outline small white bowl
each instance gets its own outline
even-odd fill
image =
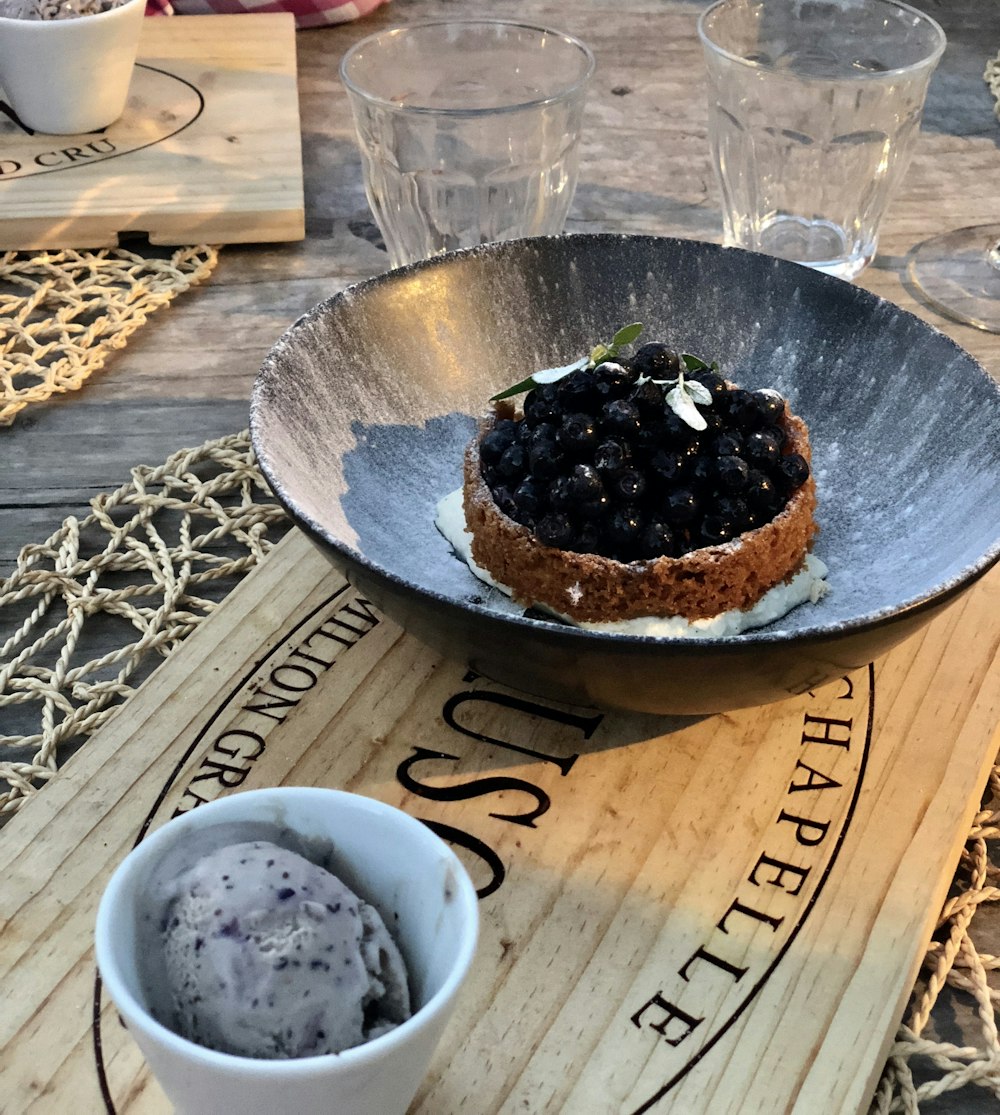
[[[128,0],[117,7],[94,14],[54,20],[40,20],[0,17],[0,85],[22,124],[36,132],[74,135],[98,131],[118,120],[126,104],[144,16],[146,0]]]
[[[403,1115],[424,1076],[473,959],[478,931],[477,897],[471,880],[452,850],[426,826],[404,812],[373,799],[325,788],[280,787],[237,793],[176,817],[139,844],[115,871],[100,902],[95,931],[97,964],[106,990],[167,1095],[179,1113],[261,1115],[288,1112],[297,1115]],[[342,1053],[287,1060],[260,1060],[212,1051],[178,1035],[154,1019],[143,983],[144,959],[140,916],[150,900],[149,882],[166,857],[185,857],[216,825],[260,825],[262,837],[271,838],[275,827],[333,847],[333,869],[351,889],[378,908],[402,952],[408,971],[414,1016],[386,1034]]]

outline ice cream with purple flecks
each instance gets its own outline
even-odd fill
[[[378,910],[360,898],[333,873],[297,853],[264,839],[219,846],[161,885],[166,890],[161,923],[162,969],[169,992],[169,1016],[159,1020],[186,1038],[218,1051],[262,1059],[287,1059],[342,1052],[384,1034],[411,1016],[405,963]]]

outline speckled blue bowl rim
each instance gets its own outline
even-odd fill
[[[250,408],[250,434],[260,468],[278,500],[292,519],[324,546],[328,546],[372,574],[424,599],[505,625],[542,631],[565,640],[642,647],[657,645],[715,652],[736,651],[748,645],[805,644],[850,636],[879,627],[889,620],[897,620],[945,605],[990,570],[1000,559],[1000,528],[993,544],[977,559],[923,595],[847,621],[801,627],[793,631],[772,629],[773,624],[734,635],[695,638],[653,636],[592,631],[535,616],[499,614],[493,609],[418,586],[331,536],[320,524],[299,509],[270,467],[267,449],[259,438],[262,384],[269,378],[274,352],[285,345],[298,328],[326,315],[334,304],[409,275],[442,266],[455,257],[490,256],[499,251],[516,250],[517,244],[586,240],[599,243],[676,242],[677,238],[625,233],[584,233],[503,241],[461,249],[387,271],[347,287],[309,309],[286,329],[265,358],[253,387]],[[1000,407],[1000,387],[979,361],[948,335],[925,320],[867,290],[825,274],[823,280],[849,286],[860,303],[873,309],[883,304],[944,340],[955,353],[970,360],[993,388]],[[703,243],[720,252],[755,254],[740,248],[690,240],[686,243]],[[790,261],[772,260],[773,265],[818,275],[810,268]]]

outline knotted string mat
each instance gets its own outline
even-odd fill
[[[79,389],[91,374],[103,367],[111,352],[124,346],[149,315],[210,274],[218,259],[214,247],[181,248],[163,259],[140,256],[123,249],[79,252],[71,250],[47,253],[7,252],[0,257],[0,426],[8,426],[21,409],[56,394]]]
[[[47,541],[24,548],[12,577],[0,582],[0,722],[14,710],[31,721],[18,735],[0,735],[0,814],[11,814],[25,804],[56,772],[63,759],[106,721],[157,663],[179,645],[243,576],[260,561],[290,525],[260,475],[246,431],[174,454],[161,466],[134,468],[130,481],[114,492],[95,498],[85,519],[69,518]],[[965,846],[953,886],[924,961],[924,968],[872,1104],[871,1115],[949,1111],[948,1093],[974,1083],[1000,1098],[1000,1043],[996,1026],[1000,991],[992,984],[1000,959],[976,948],[974,917],[980,906],[1000,901],[999,868],[989,863],[987,841],[1000,836],[1000,765],[994,771]],[[981,1036],[976,1045],[957,1046],[923,1037],[945,984],[974,1005]],[[92,627],[104,627],[104,645],[87,649]],[[107,643],[109,620],[117,637]],[[943,1004],[945,1018],[953,1005]]]

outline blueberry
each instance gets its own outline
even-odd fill
[[[530,446],[536,428],[531,427],[527,422],[521,420],[516,423],[516,441],[526,448]]]
[[[534,533],[543,544],[561,549],[568,549],[574,541],[575,534],[570,517],[563,513],[554,512],[544,516],[536,524]]]
[[[486,433],[480,443],[479,451],[481,461],[487,465],[496,465],[513,442],[513,437],[511,433],[499,428],[495,428]]]
[[[694,549],[700,548],[700,542],[694,539],[689,529],[675,526],[674,531],[674,555],[680,557]]]
[[[621,361],[607,361],[594,368],[591,374],[596,385],[603,385],[609,391],[612,397],[618,396],[624,393],[635,381],[637,374],[627,362]]]
[[[525,420],[531,427],[541,422],[560,422],[564,413],[557,399],[557,389],[555,384],[545,384],[531,390],[526,396],[522,408]]]
[[[763,429],[774,438],[779,446],[783,448],[789,438],[784,428],[780,425],[768,425]]]
[[[565,458],[565,454],[553,439],[552,441],[540,441],[532,445],[528,453],[528,468],[531,476],[540,480],[547,480],[557,475]]]
[[[593,460],[595,467],[604,475],[614,475],[628,465],[631,459],[631,451],[627,443],[619,439],[607,438],[602,440],[595,451]]]
[[[638,541],[637,550],[638,556],[646,558],[652,558],[671,555],[675,546],[673,530],[662,518],[655,517],[650,519],[642,531]]]
[[[521,444],[514,442],[507,447],[496,465],[496,471],[502,479],[510,481],[518,481],[523,477],[527,467],[528,455]]]
[[[649,472],[659,481],[669,484],[673,484],[686,474],[688,467],[688,459],[674,451],[660,449],[651,458],[648,466]]]
[[[638,407],[624,399],[615,399],[605,404],[602,409],[600,423],[602,431],[614,435],[628,437],[636,434],[640,428],[640,415]]]
[[[637,407],[644,420],[648,418],[662,415],[665,397],[663,386],[648,379],[633,388],[628,397],[631,402]]]
[[[663,342],[649,342],[638,349],[632,359],[632,365],[638,375],[644,376],[654,379],[669,379],[676,378],[680,370],[680,359],[678,353]]]
[[[703,385],[713,397],[713,401],[717,401],[728,394],[729,388],[724,378],[716,373],[708,370],[696,372],[690,377]]]
[[[763,423],[763,417],[757,400],[753,394],[741,389],[734,389],[728,393],[727,403],[730,420],[739,429],[745,431],[753,430]]]
[[[755,391],[754,396],[765,421],[770,424],[777,424],[785,413],[786,404],[784,399],[774,391]]]
[[[669,409],[664,414],[663,424],[665,437],[671,444],[688,439],[693,433],[692,428],[675,413]]]
[[[690,427],[686,427],[686,432],[679,435],[673,441],[673,446],[681,455],[692,459],[700,453],[701,449],[701,441],[697,433]]]
[[[717,480],[716,458],[699,455],[694,460],[689,475],[689,481],[699,492],[708,493],[714,490]]]
[[[570,477],[565,475],[559,475],[549,485],[547,491],[548,502],[555,511],[565,512],[571,510],[577,502],[574,494],[572,481]]]
[[[782,506],[782,499],[770,477],[764,472],[755,469],[750,471],[744,493],[744,497],[751,509],[772,517]]]
[[[597,443],[597,421],[592,417],[583,413],[576,413],[565,416],[557,434],[557,442],[565,451],[578,457],[593,449]]]
[[[578,412],[590,409],[596,396],[594,379],[590,371],[583,369],[578,369],[557,382],[557,396],[560,404],[567,413]]]
[[[724,519],[732,523],[737,533],[741,532],[751,525],[753,518],[749,508],[745,500],[739,497],[726,496],[719,499],[716,504],[715,509],[716,513]]]
[[[491,490],[494,502],[501,512],[511,518],[516,520],[518,511],[516,501],[510,488],[504,485],[499,485]]]
[[[810,472],[809,466],[805,459],[798,453],[790,453],[780,458],[775,471],[775,478],[785,492],[793,491],[800,487],[808,479]]]
[[[683,525],[693,521],[700,507],[697,498],[691,490],[684,488],[678,488],[668,494],[662,508],[664,516],[670,523],[677,525]]]
[[[547,442],[554,445],[558,426],[550,422],[542,422],[530,428],[530,440],[528,444],[529,449],[542,442]]]
[[[605,493],[600,475],[593,466],[586,464],[576,464],[569,478],[569,487],[573,501],[579,504],[583,504],[600,499]]]
[[[733,523],[717,513],[705,515],[700,528],[700,540],[707,545],[719,545],[729,541],[738,533]]]
[[[706,424],[705,430],[702,436],[709,438],[725,429],[725,421],[720,412],[713,407],[698,407]]]
[[[719,435],[710,443],[710,451],[718,457],[731,456],[740,456],[743,446],[743,438],[737,431],[728,431]]]
[[[547,509],[547,495],[545,485],[534,479],[529,478],[522,481],[513,494],[515,502],[521,514],[532,519],[536,519]]]
[[[749,433],[745,441],[744,454],[747,460],[758,467],[766,467],[776,463],[780,455],[780,445],[776,438],[769,432],[765,430],[759,430]]]
[[[624,503],[630,504],[642,498],[646,490],[646,479],[640,470],[630,467],[624,469],[613,478],[610,483],[610,491],[613,496]]]
[[[733,493],[741,491],[746,487],[750,471],[749,465],[741,456],[731,455],[718,457],[715,462],[715,469],[719,484],[725,491]]]
[[[627,505],[615,509],[608,520],[605,529],[608,538],[614,548],[614,552],[623,556],[630,554],[638,541],[644,527],[641,511],[633,505]]]
[[[602,492],[598,497],[578,505],[576,511],[579,518],[584,521],[593,521],[600,520],[610,512],[612,505],[607,493]]]
[[[589,553],[598,553],[601,546],[602,536],[600,528],[595,522],[585,521],[579,525],[575,547],[578,552]]]
[[[666,440],[662,422],[651,420],[648,422],[644,422],[641,428],[630,440],[636,456],[648,460],[665,445]]]

